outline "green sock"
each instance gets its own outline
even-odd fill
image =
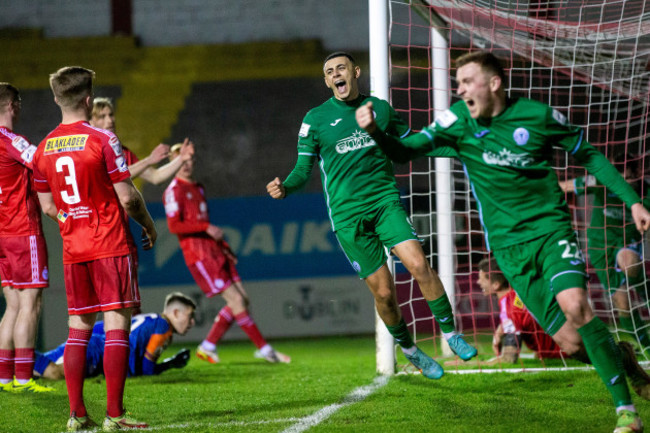
[[[578,329],[592,364],[612,396],[616,407],[633,404],[627,384],[620,351],[606,325],[598,318],[594,316],[594,319],[582,327]]]
[[[435,300],[427,301],[431,311],[440,328],[443,333],[450,333],[455,331],[454,317],[452,308],[446,293],[445,292],[442,296]]]
[[[403,317],[397,325],[393,326],[386,325],[389,332],[391,334],[401,347],[407,349],[413,347],[415,344],[413,340],[406,324]]]

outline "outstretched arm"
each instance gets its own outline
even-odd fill
[[[154,363],[152,373],[157,375],[169,369],[174,368],[182,368],[186,366],[189,360],[190,356],[190,350],[185,348],[180,350],[174,355],[170,357],[165,359],[159,363]],[[144,364],[143,369],[144,371]]]
[[[131,178],[134,179],[141,176],[147,180],[143,175],[147,169],[156,164],[167,157],[169,153],[169,146],[162,143],[157,146],[154,149],[147,157],[142,159],[138,161],[133,164],[129,165],[129,170],[131,174]]]
[[[159,161],[151,164],[141,173],[140,177],[151,184],[158,185],[163,183],[171,179],[175,175],[185,162],[192,158],[194,151],[194,143],[187,138],[186,137],[181,148],[179,157],[173,159],[173,160],[162,166],[157,168],[152,166]],[[153,150],[155,151],[161,146],[169,146],[162,144]],[[166,156],[169,155],[167,151]],[[131,171],[131,166],[129,168]]]
[[[454,150],[448,147],[443,148],[438,151],[433,151],[433,134],[427,129],[423,132],[411,135],[402,139],[387,134],[378,127],[374,115],[372,101],[358,108],[355,115],[357,122],[373,139],[382,150],[393,162],[404,163],[422,156],[429,154],[430,156],[452,157],[456,156]]]

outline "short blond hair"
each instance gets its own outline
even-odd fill
[[[77,66],[71,66],[62,68],[50,75],[50,86],[56,99],[58,105],[64,108],[77,108],[85,98],[92,95],[93,81],[95,76],[95,72],[89,69]]]
[[[168,309],[175,304],[181,304],[189,308],[196,309],[197,307],[196,303],[188,296],[181,292],[172,292],[167,295],[164,302],[164,309]]]
[[[93,103],[92,116],[95,117],[99,116],[99,113],[105,108],[110,108],[114,113],[114,105],[111,99],[107,97],[94,97]]]
[[[183,143],[175,143],[175,144],[171,146],[169,154],[170,154],[170,159],[173,159],[180,154],[180,151],[183,145]]]

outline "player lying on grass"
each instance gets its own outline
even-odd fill
[[[499,303],[499,324],[494,334],[493,341],[493,350],[497,356],[487,361],[474,361],[478,365],[497,365],[503,363],[513,363],[517,362],[523,343],[535,353],[538,358],[562,358],[561,348],[545,333],[526,308],[515,292],[511,287],[498,267],[494,259],[484,258],[478,264],[479,272],[477,283],[486,296],[496,295]]]
[[[635,336],[643,351],[650,347],[647,323],[643,320],[638,309],[632,308],[630,294],[627,288],[633,288],[645,298],[645,285],[646,275],[643,265],[643,239],[640,233],[636,230],[631,213],[626,211],[624,203],[607,189],[592,175],[559,182],[562,190],[577,195],[588,194],[593,197],[591,218],[587,233],[587,245],[590,262],[605,290],[609,292],[621,327],[630,334]],[[609,158],[633,189],[639,193],[644,190],[648,192],[648,185],[643,176],[639,157],[620,151]],[[646,197],[643,202],[644,206],[650,206],[650,198]]]
[[[569,123],[562,113],[545,104],[524,98],[510,98],[504,89],[508,80],[499,60],[488,51],[469,52],[456,60],[459,100],[418,134],[402,138],[385,133],[375,119],[372,103],[365,104],[355,113],[358,122],[393,161],[404,162],[419,156],[456,157],[462,162],[478,205],[486,241],[502,272],[543,328],[567,354],[589,359],[612,397],[617,416],[616,433],[641,432],[643,424],[633,403],[625,378],[627,374],[636,390],[647,400],[650,393],[650,379],[636,361],[631,345],[616,344],[607,326],[594,314],[588,300],[586,266],[573,229],[571,216],[552,164],[553,147],[561,147],[629,206],[638,231],[644,232],[650,228],[650,214],[637,194],[602,154],[584,140],[584,130]]]
[[[185,335],[194,325],[194,314],[196,306],[193,300],[179,292],[173,292],[166,296],[163,314],[141,314],[132,317],[129,339],[130,352],[128,376],[156,375],[171,368],[183,368],[188,362],[190,355],[189,350],[183,349],[175,355],[160,362],[157,362],[161,354],[172,341],[173,334]],[[104,344],[105,340],[104,323],[100,321],[95,324],[92,335],[89,341],[86,357],[86,377],[91,377],[103,374]],[[52,350],[42,354],[37,352],[34,375],[49,379],[56,380],[64,379],[63,358],[65,343]]]

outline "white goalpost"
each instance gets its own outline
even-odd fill
[[[389,70],[388,33],[389,29],[388,8],[388,2],[381,0],[369,0],[369,30],[371,42],[370,59],[370,89],[371,95],[389,101]],[[393,374],[395,370],[395,361],[394,340],[375,310],[375,329],[377,353],[376,358],[376,368],[378,373],[388,375]],[[389,259],[389,264],[392,269],[392,259]]]
[[[478,49],[489,49],[501,59],[508,72],[510,97],[521,96],[547,103],[567,115],[570,122],[584,128],[587,140],[608,156],[622,149],[627,155],[624,165],[640,164],[644,179],[647,169],[645,161],[650,134],[650,7],[640,0],[568,0],[369,0],[371,94],[389,101],[415,131],[429,124],[455,100],[454,60],[459,54]],[[453,159],[423,159],[395,167],[398,184],[431,264],[438,271],[455,311],[457,327],[471,341],[488,342],[498,322],[498,307],[495,301],[484,296],[476,284],[478,260],[488,255],[478,214],[462,165]],[[415,282],[397,260],[393,266],[401,309],[417,342],[426,352],[438,357],[451,355]],[[635,340],[635,334],[621,329],[617,312],[600,280],[596,277],[594,264],[588,261],[590,276],[590,298],[595,311],[621,339]],[[614,212],[616,207],[594,208],[592,196],[582,194],[566,195],[585,254],[589,246],[586,231],[593,212]],[[377,330],[377,371],[391,375],[396,364],[394,342],[379,320]],[[628,290],[629,301],[642,318],[642,323],[634,323],[638,330],[648,326],[648,299],[645,280]],[[559,180],[567,180],[586,174],[563,152],[558,151],[553,157]],[[555,363],[524,358],[519,360],[519,371],[541,368],[566,368],[572,364],[562,360]],[[512,370],[513,365],[501,366],[501,371]]]

